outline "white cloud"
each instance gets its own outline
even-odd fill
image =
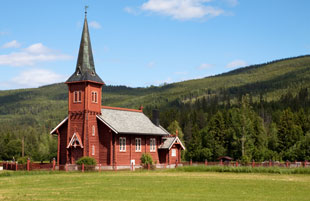
[[[9,54],[0,55],[0,65],[19,66],[30,66],[35,64],[39,62],[53,61],[60,60],[67,60],[72,58],[71,56],[63,54],[61,54],[58,52],[48,48],[41,43],[36,43],[18,52],[13,52]]]
[[[182,20],[187,20],[197,18],[202,18],[207,16],[209,17],[213,17],[218,16],[224,13],[222,9],[211,6],[207,6],[205,3],[212,1],[210,0],[148,0],[148,2],[144,3],[141,7],[141,9],[145,11],[149,11],[160,14],[168,16],[170,16],[175,19]]]
[[[13,78],[12,77],[11,83],[13,84],[14,82],[14,86],[26,88],[29,87],[36,87],[49,84],[60,82],[62,82],[65,80],[65,76],[57,74],[49,70],[41,69],[32,69],[30,70],[24,71],[20,73],[20,74]]]
[[[95,29],[101,29],[102,27],[99,23],[95,21],[91,21],[89,24],[89,26]]]
[[[214,66],[211,64],[204,63],[202,64],[197,68],[201,70],[208,69],[212,68]]]
[[[246,62],[243,60],[235,60],[231,62],[226,65],[226,68],[236,68],[243,67],[248,65],[247,62]]]
[[[18,48],[22,45],[20,43],[15,40],[11,41],[7,43],[6,42],[3,46],[2,44],[2,48]]]

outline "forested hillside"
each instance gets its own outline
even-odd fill
[[[205,159],[214,160],[223,155],[228,155],[235,159],[250,160],[254,159],[258,161],[273,159],[278,160],[310,160],[310,113],[309,109],[310,97],[308,90],[310,86],[310,55],[280,60],[264,64],[246,67],[216,76],[170,84],[158,87],[153,86],[145,88],[133,88],[122,86],[103,86],[103,105],[134,108],[143,105],[148,116],[153,108],[159,108],[161,112],[161,124],[173,133],[177,127],[183,136],[187,149],[185,157],[201,161]],[[47,134],[67,115],[67,86],[62,83],[31,89],[0,91],[0,157],[4,160],[11,160],[13,156],[17,158],[21,156],[22,138],[25,142],[25,155],[31,156],[35,160],[47,160],[56,156],[56,140]]]

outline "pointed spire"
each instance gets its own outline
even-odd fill
[[[96,74],[91,45],[90,37],[88,28],[87,17],[87,10],[88,6],[85,6],[85,16],[82,35],[81,39],[79,52],[77,62],[76,69],[74,73],[66,82],[87,81],[92,81],[96,82],[103,83],[103,82],[100,77]]]

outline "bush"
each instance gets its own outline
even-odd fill
[[[80,165],[84,164],[85,165],[96,165],[97,163],[95,159],[94,158],[85,156],[86,157],[82,157],[76,161],[76,164]]]
[[[22,164],[23,165],[27,164],[27,161],[29,157],[27,156],[22,157],[18,158],[17,162],[19,163],[17,164]],[[30,161],[32,161],[31,158]]]
[[[143,166],[150,164],[148,165],[152,165],[153,164],[153,160],[150,154],[146,153],[144,153],[143,155],[142,153],[141,159],[140,157],[141,163]]]

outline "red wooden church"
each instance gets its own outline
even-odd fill
[[[182,143],[177,136],[171,136],[164,128],[159,125],[159,115],[158,111],[153,111],[153,121],[143,114],[142,107],[138,110],[132,109],[101,106],[102,88],[104,83],[96,73],[94,63],[89,33],[87,19],[85,14],[84,24],[76,68],[74,73],[66,82],[69,90],[68,95],[68,116],[50,132],[58,136],[58,149],[57,160],[59,165],[68,164],[75,164],[76,160],[83,156],[89,156],[94,158],[97,162],[103,166],[115,167],[119,168],[128,167],[133,163],[139,166],[141,157],[143,153],[149,153],[157,164],[174,164],[181,159],[181,150],[185,149]]]

